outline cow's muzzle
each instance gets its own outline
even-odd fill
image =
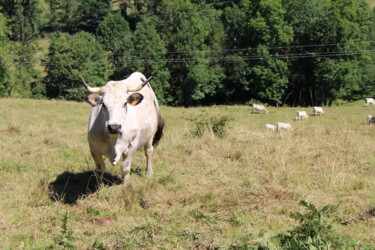
[[[117,134],[121,132],[121,125],[118,125],[114,124],[112,125],[108,125],[108,130],[110,134]]]

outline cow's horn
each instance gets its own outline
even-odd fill
[[[102,88],[100,87],[90,87],[85,81],[81,75],[80,76],[82,81],[87,90],[92,93],[96,93],[101,92]]]
[[[128,92],[136,92],[142,89],[152,78],[152,76],[151,76],[139,86],[138,87],[130,88],[129,87]]]

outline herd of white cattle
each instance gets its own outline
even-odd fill
[[[266,131],[278,132],[282,130],[291,131],[294,129],[290,123],[281,122],[277,122],[276,125],[271,124],[267,124],[265,125]],[[264,105],[258,104],[253,104],[252,107],[252,113],[261,113],[268,114],[268,111]],[[298,121],[307,120],[309,116],[306,111],[297,111],[296,114],[295,120]],[[322,107],[315,106],[314,108],[313,106],[313,116],[320,116],[324,115],[324,111]],[[370,104],[375,105],[375,99],[373,98],[365,98],[365,106],[369,106]],[[368,115],[367,120],[366,120],[368,124],[375,123],[375,115]]]

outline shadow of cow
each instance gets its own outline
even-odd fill
[[[53,201],[60,201],[66,204],[76,204],[78,199],[86,197],[91,194],[96,192],[98,190],[99,186],[97,179],[93,171],[88,171],[80,173],[65,172],[58,176],[55,181],[49,183],[50,197]],[[104,184],[109,186],[121,184],[122,180],[119,178],[108,173],[105,173],[103,178]]]

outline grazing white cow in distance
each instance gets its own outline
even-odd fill
[[[88,138],[91,155],[95,162],[96,166],[95,172],[99,182],[103,182],[103,175],[105,171],[105,164],[103,158],[104,154],[114,166],[122,157],[121,167],[123,174],[124,185],[129,177],[133,157],[137,151],[143,147],[147,158],[146,175],[151,176],[153,172],[151,161],[154,149],[161,138],[164,124],[156,96],[148,82],[152,78],[146,79],[142,73],[135,72],[126,79],[119,81],[110,81],[103,87],[89,87],[81,76],[82,80],[87,90],[92,93],[86,97],[86,101],[93,107],[91,111],[88,128]],[[100,92],[102,95],[95,94]]]
[[[274,125],[270,124],[266,124],[265,126],[267,131],[271,131],[270,130],[273,132],[277,131],[277,127]]]
[[[368,106],[370,104],[375,105],[375,99],[373,98],[365,98],[365,105]]]
[[[315,116],[319,115],[320,116],[324,114],[324,111],[322,107],[313,107],[313,113]]]
[[[296,114],[296,120],[308,119],[308,115],[307,115],[306,111],[297,111]]]
[[[375,123],[375,116],[373,115],[368,115],[367,121],[370,125],[370,123]]]
[[[252,113],[260,113],[265,112],[263,113],[268,114],[268,110],[266,109],[264,105],[257,104],[253,104],[252,107]]]
[[[278,122],[277,125],[277,131],[280,131],[282,129],[286,129],[284,130],[290,131],[294,129],[292,128],[291,124],[287,123]]]

